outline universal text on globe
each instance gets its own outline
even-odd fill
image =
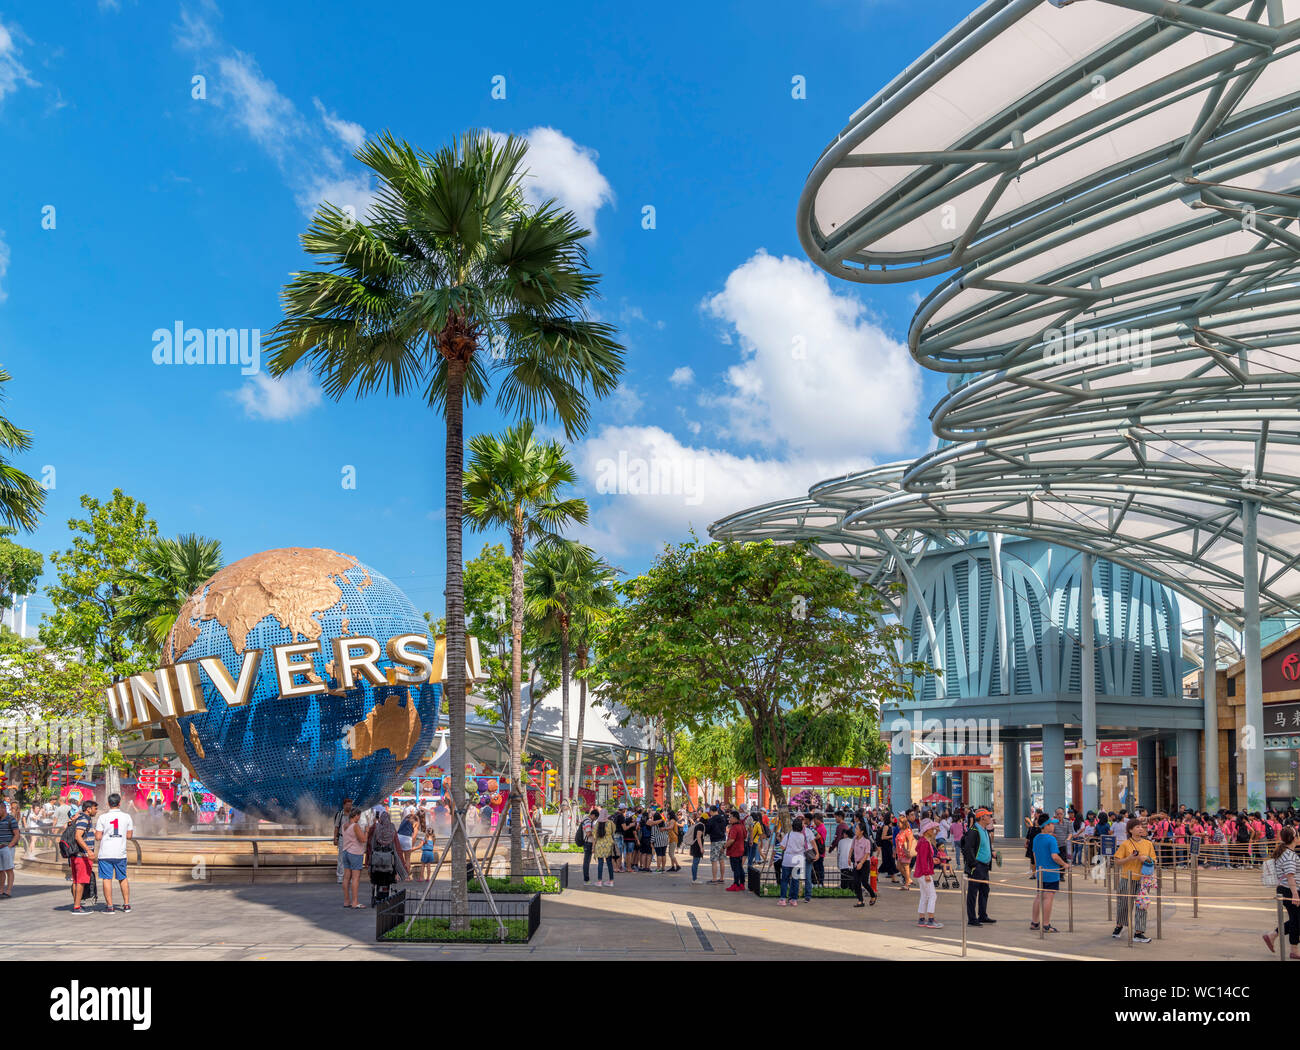
[[[228,706],[237,707],[247,705],[254,689],[265,650],[248,649],[243,652],[239,673],[234,677],[220,658],[211,656],[162,666],[152,672],[142,672],[109,686],[105,693],[113,724],[122,731],[207,711],[200,675],[205,675]],[[431,658],[427,633],[407,633],[390,638],[383,644],[375,638],[359,635],[335,637],[330,644],[338,688],[352,690],[360,677],[374,686],[440,683],[445,677],[446,662],[445,641],[440,635]],[[335,693],[335,689],[315,675],[311,656],[323,654],[321,641],[276,645],[270,650],[281,699]],[[477,637],[466,638],[466,689],[481,675]],[[385,653],[393,665],[384,672],[377,664]]]

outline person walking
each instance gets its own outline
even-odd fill
[[[1149,831],[1146,821],[1136,817],[1127,822],[1125,841],[1119,844],[1114,856],[1114,863],[1120,879],[1116,926],[1111,935],[1117,939],[1122,936],[1124,927],[1132,917],[1133,940],[1138,943],[1151,943],[1146,935],[1147,909],[1139,905],[1144,875],[1154,877],[1156,851],[1149,837]]]
[[[349,805],[339,832],[339,856],[344,869],[344,908],[357,909],[362,907],[358,899],[360,883],[366,849],[366,838],[362,831],[360,823],[360,811],[352,809]]]
[[[1293,848],[1296,835],[1295,829],[1288,824],[1278,828],[1272,856],[1277,883],[1276,892],[1281,897],[1286,913],[1283,929],[1263,934],[1264,941],[1270,953],[1274,952],[1277,937],[1286,934],[1290,944],[1289,959],[1300,959],[1300,891],[1297,887],[1297,874],[1300,869],[1300,859]]]
[[[878,896],[871,884],[871,866],[874,848],[865,823],[859,820],[855,826],[850,848],[850,857],[852,885],[857,901],[854,907],[864,907],[863,889],[870,895],[870,904],[875,906]]]
[[[1061,852],[1064,848],[1058,840],[1055,832],[1056,818],[1050,818],[1044,813],[1039,816],[1039,832],[1033,840],[1033,853],[1040,887],[1034,899],[1030,929],[1037,930],[1041,927],[1047,933],[1056,933],[1060,930],[1052,926],[1050,920],[1053,900],[1060,884],[1061,873],[1068,865]]]
[[[968,926],[973,927],[997,923],[987,913],[990,867],[992,860],[991,835],[994,821],[992,813],[985,807],[976,811],[972,825],[962,838],[960,852],[967,872],[966,905]]]
[[[601,808],[597,812],[592,834],[594,838],[592,852],[597,862],[597,886],[614,887],[614,866],[619,846],[614,824],[605,809]],[[604,873],[608,868],[608,880],[604,881]]]
[[[14,885],[16,848],[20,838],[20,827],[18,815],[17,803],[12,803],[14,809],[12,814],[4,801],[0,798],[0,899],[10,899]]]
[[[729,815],[729,822],[725,850],[730,863],[732,875],[732,884],[726,888],[728,892],[743,892],[745,888],[744,860],[747,850],[744,825],[739,813],[733,810]]]
[[[934,914],[937,902],[937,893],[934,883],[935,859],[937,850],[936,841],[938,826],[932,819],[922,819],[920,826],[920,836],[917,841],[914,870],[920,892],[920,899],[918,905],[918,926],[934,929],[942,928],[943,924],[936,921]]]
[[[780,844],[781,858],[778,905],[795,907],[798,903],[799,881],[805,870],[809,836],[805,833],[802,818],[796,817],[792,820],[791,831],[782,837]]]
[[[127,843],[133,839],[134,825],[131,816],[120,809],[121,796],[114,792],[107,797],[108,810],[98,817],[95,824],[95,832],[98,878],[104,890],[106,913],[113,913],[115,909],[113,899],[113,882],[120,883],[124,914],[132,912],[127,875]]]
[[[340,842],[341,831],[345,821],[350,820],[354,801],[350,798],[343,798],[341,807],[335,814],[333,820],[333,841],[338,854],[336,872],[337,882],[341,885],[344,881],[345,869],[345,863],[343,855],[343,848]]]

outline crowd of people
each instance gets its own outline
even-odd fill
[[[792,907],[812,902],[814,888],[835,879],[840,889],[851,890],[857,907],[868,907],[878,900],[881,877],[902,890],[919,889],[918,927],[943,928],[935,916],[936,878],[946,872],[955,879],[953,864],[964,861],[982,883],[972,883],[968,917],[973,925],[995,922],[987,915],[987,870],[993,859],[992,814],[987,810],[928,811],[915,808],[897,816],[886,809],[793,809],[788,830],[782,832],[768,810],[723,803],[695,807],[632,806],[594,807],[581,818],[575,839],[583,848],[583,883],[592,886],[592,861],[595,865],[595,887],[613,887],[616,874],[673,872],[683,870],[678,861],[680,851],[690,858],[691,882],[724,885],[727,892],[743,892],[768,864],[777,883],[777,906]]]

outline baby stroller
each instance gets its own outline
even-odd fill
[[[947,854],[945,847],[941,846],[938,850],[935,857],[936,871],[938,875],[938,888],[943,889],[953,888],[957,889],[961,888],[960,880]]]
[[[399,863],[396,848],[396,833],[390,820],[381,819],[374,829],[371,845],[369,866],[371,890],[371,907],[389,898],[392,886],[398,877]]]

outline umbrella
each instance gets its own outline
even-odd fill
[[[938,793],[933,793],[921,799],[922,803],[952,802],[950,798]]]

